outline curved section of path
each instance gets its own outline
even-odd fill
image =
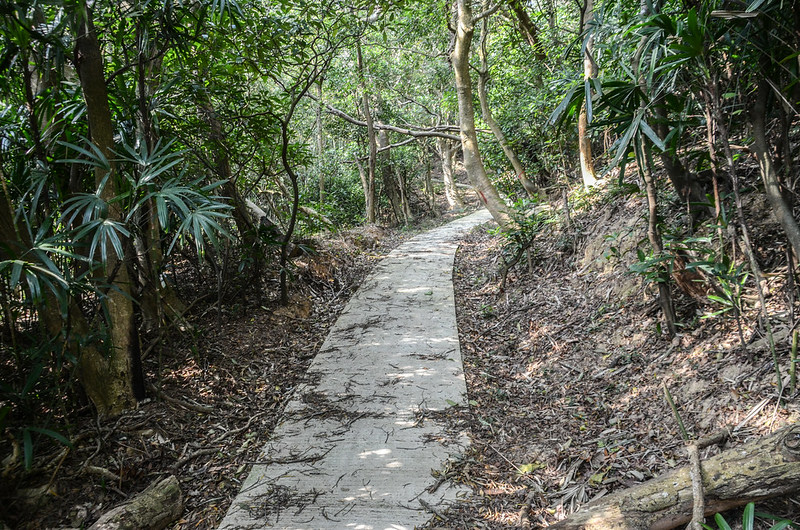
[[[346,306],[309,369],[309,382],[298,388],[286,411],[219,528],[227,530],[272,528],[307,529],[409,530],[428,521],[437,510],[466,492],[439,482],[432,472],[442,469],[449,457],[463,453],[467,439],[463,433],[446,432],[434,413],[465,402],[466,390],[456,324],[451,270],[458,241],[469,229],[492,219],[485,209],[411,239],[384,258]]]

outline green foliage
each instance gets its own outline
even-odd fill
[[[756,528],[755,523],[757,517],[764,519],[768,519],[774,521],[773,525],[769,527],[769,530],[781,530],[789,527],[796,528],[800,528],[800,524],[787,519],[779,518],[765,513],[755,512],[755,508],[754,503],[750,502],[745,506],[742,517],[742,530],[753,530]],[[708,530],[731,530],[731,526],[720,513],[714,515],[715,527],[705,524],[701,525]]]
[[[505,242],[502,248],[502,255],[504,263],[503,272],[503,282],[510,268],[517,264],[525,252],[529,252],[535,239],[546,227],[555,222],[548,212],[536,212],[532,203],[526,199],[521,199],[516,202],[511,210],[513,225],[504,230],[498,229],[498,233],[503,236]]]
[[[665,253],[660,254],[646,253],[641,248],[637,248],[637,261],[629,266],[631,272],[642,276],[645,281],[653,283],[660,283],[668,281],[669,274],[671,273],[674,262],[674,257]]]
[[[64,203],[63,218],[66,226],[80,225],[67,236],[74,246],[80,246],[88,241],[90,259],[99,246],[101,262],[105,264],[108,260],[107,246],[111,246],[120,260],[124,257],[123,241],[129,239],[136,230],[136,220],[152,201],[162,228],[173,236],[166,252],[171,252],[177,242],[188,238],[193,241],[198,255],[203,255],[206,239],[216,246],[219,242],[218,235],[230,238],[222,223],[231,207],[210,193],[221,183],[203,184],[201,179],[186,183],[186,173],[177,169],[183,162],[182,153],[170,151],[170,143],[156,145],[151,152],[142,142],[138,149],[124,143],[122,147],[124,152],[115,162],[118,171],[126,181],[125,192],[109,199],[103,197],[108,178],[114,178],[115,173],[109,171],[93,193],[78,193]],[[67,146],[84,155],[87,159],[69,159],[61,162],[83,163],[90,166],[108,169],[109,164],[96,147],[89,143],[91,150],[71,144]],[[108,219],[110,207],[124,212],[124,221]]]
[[[749,277],[749,272],[745,270],[745,263],[737,265],[725,254],[720,261],[708,261],[696,262],[687,264],[687,269],[696,268],[702,270],[715,279],[719,286],[719,294],[708,294],[708,299],[718,304],[721,308],[711,313],[706,317],[718,316],[733,310],[736,315],[741,314],[743,309],[742,296],[744,287]]]

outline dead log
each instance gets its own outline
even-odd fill
[[[786,495],[800,489],[800,425],[792,425],[774,434],[723,452],[702,462],[703,489],[705,496],[705,515],[711,515],[753,502]],[[692,519],[693,499],[689,466],[685,466],[644,483],[599,499],[590,503],[565,519],[550,527],[555,530],[635,530],[639,529],[665,530],[686,524]]]
[[[183,510],[183,498],[177,478],[173,475],[153,483],[142,492],[126,503],[107,512],[96,522],[88,530],[161,530],[167,527],[179,517]]]

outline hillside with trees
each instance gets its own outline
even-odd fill
[[[460,252],[454,277],[471,407],[451,413],[452,427],[471,431],[473,449],[442,478],[473,487],[475,497],[448,513],[432,513],[431,528],[503,528],[554,525],[588,502],[638,486],[641,482],[797,425],[798,265],[800,250],[797,191],[800,90],[800,8],[795,1],[441,0],[369,0],[352,3],[267,0],[0,1],[0,474],[0,523],[15,528],[88,527],[106,511],[170,475],[186,497],[168,524],[175,528],[215,528],[338,312],[378,258],[410,234],[480,206],[488,208],[498,227],[472,235]],[[720,510],[756,501],[756,507],[798,520],[797,479],[758,477]]]

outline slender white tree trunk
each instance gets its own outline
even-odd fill
[[[465,167],[471,183],[482,202],[487,208],[497,223],[504,228],[510,226],[512,222],[507,206],[489,180],[479,150],[475,125],[472,83],[470,76],[469,54],[474,31],[474,23],[470,0],[458,0],[457,5],[458,12],[454,50],[450,55],[454,73],[459,110],[460,133]]]

